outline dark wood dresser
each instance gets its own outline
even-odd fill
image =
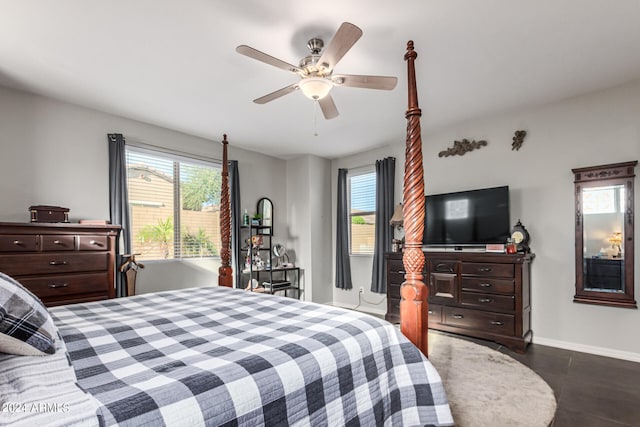
[[[109,299],[115,297],[115,259],[116,239],[121,226],[105,225],[91,226],[67,223],[12,223],[0,222],[0,271],[13,277],[30,290],[48,306]]]
[[[424,282],[429,288],[429,328],[471,336],[494,341],[504,345],[515,351],[524,352],[532,337],[530,295],[530,264],[534,254],[501,254],[462,252],[425,252],[425,273]],[[399,323],[400,286],[404,280],[404,270],[402,262],[402,253],[387,253],[386,257],[387,265],[387,311],[386,320]]]

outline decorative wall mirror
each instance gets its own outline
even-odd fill
[[[260,234],[273,235],[273,205],[270,199],[266,198],[262,198],[257,201],[256,214],[260,215],[261,221],[261,225],[270,228],[265,228],[261,230]]]
[[[576,291],[573,302],[632,308],[638,308],[634,296],[634,169],[638,161],[573,169],[575,189],[575,247]]]

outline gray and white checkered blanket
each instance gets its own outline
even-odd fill
[[[157,426],[238,425],[325,425],[331,426],[362,425],[453,425],[452,418],[440,377],[423,355],[389,323],[361,313],[280,297],[224,288],[208,287],[143,295],[122,299],[57,307],[50,310],[65,341],[80,385],[101,403],[100,417],[105,425]]]

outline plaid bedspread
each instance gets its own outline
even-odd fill
[[[115,300],[57,307],[50,310],[65,341],[80,385],[102,404],[99,416],[103,424],[136,426],[261,425],[365,426],[380,425],[452,425],[453,421],[439,375],[423,355],[389,323],[357,312],[279,297],[226,288],[208,287],[143,295]]]

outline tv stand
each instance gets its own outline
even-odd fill
[[[495,341],[517,352],[524,353],[532,337],[531,325],[530,286],[530,265],[534,254],[509,254],[456,251],[433,252],[425,251],[425,282],[428,286],[429,318],[429,328],[449,332]],[[399,322],[400,287],[404,279],[402,260],[402,253],[387,253],[385,257],[387,264],[387,310],[386,319],[391,322]]]

